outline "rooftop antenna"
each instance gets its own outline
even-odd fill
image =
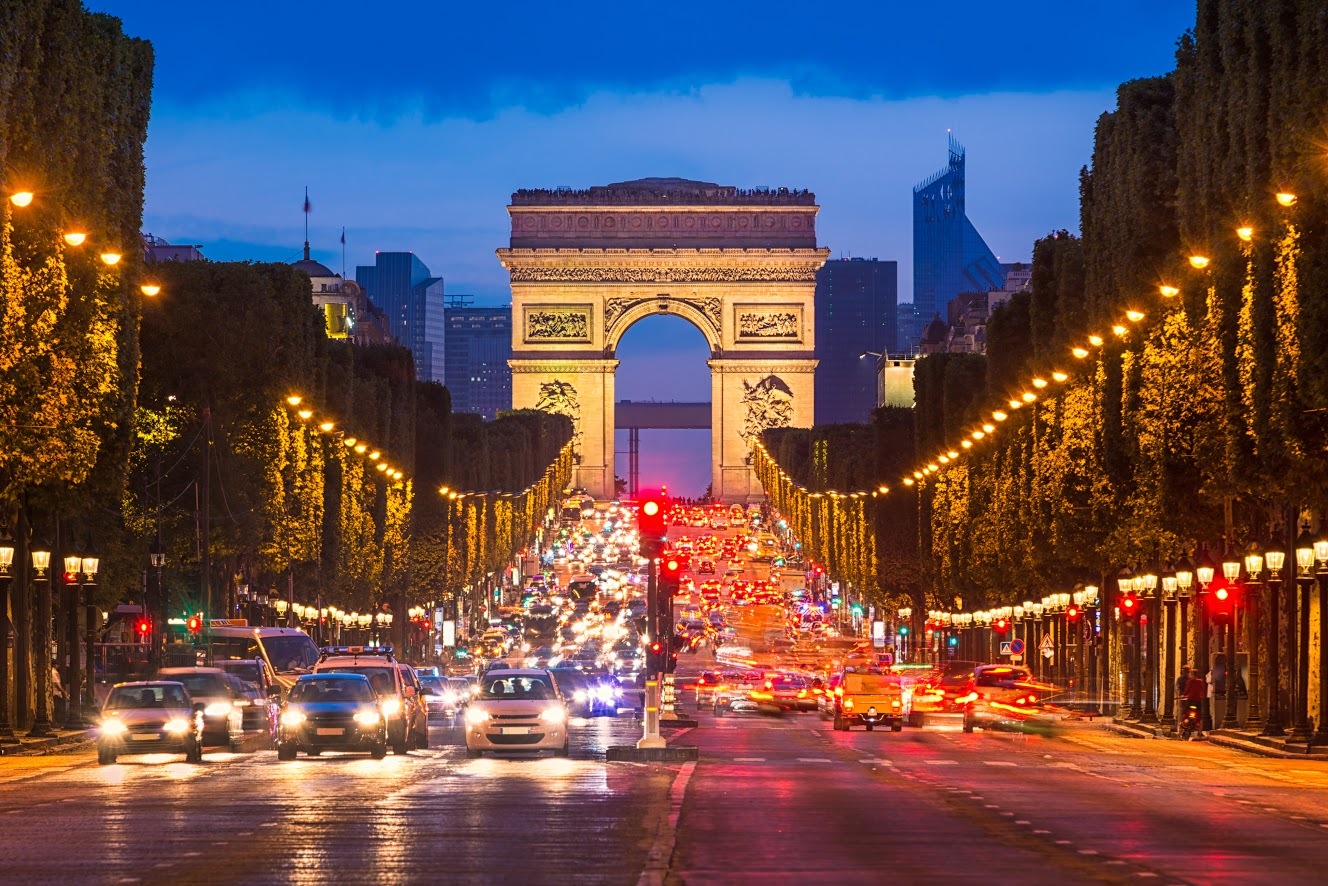
[[[342,278],[345,279],[346,267],[346,259],[345,255],[346,251],[346,242],[345,227],[343,226],[340,239],[342,250]]]
[[[310,261],[310,249],[308,229],[309,221],[309,215],[311,211],[311,205],[308,194],[308,188],[306,184],[303,208],[305,219],[305,230],[304,251],[303,256],[305,261]]]

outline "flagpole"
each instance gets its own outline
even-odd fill
[[[344,225],[341,234],[342,260],[342,277],[345,281],[346,267],[345,255],[346,253],[346,246],[345,229]]]
[[[308,193],[308,188],[306,184],[303,210],[305,218],[304,260],[308,261],[310,257],[309,232],[309,216],[311,209]]]

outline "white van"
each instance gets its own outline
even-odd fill
[[[312,672],[319,659],[320,651],[310,636],[301,629],[286,627],[260,627],[236,624],[228,620],[223,622],[213,621],[210,625],[210,647],[214,664],[220,666],[223,661],[261,659],[267,662],[275,674],[283,696],[288,688],[302,675]]]

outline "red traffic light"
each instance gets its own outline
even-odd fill
[[[1138,605],[1139,601],[1133,593],[1129,593],[1122,598],[1119,603],[1121,614],[1127,618],[1132,618],[1136,616],[1138,612]]]
[[[1214,596],[1217,601],[1224,602],[1229,599],[1230,593],[1226,587],[1218,587],[1214,592]]]
[[[1004,635],[1009,630],[1009,624],[1007,619],[1003,617],[995,619],[992,623],[992,627],[995,632],[1000,635]]]
[[[139,620],[136,627],[139,634],[146,635],[151,632],[151,623],[145,618]]]
[[[191,615],[187,621],[187,628],[190,633],[199,633],[202,629],[202,620],[200,616],[196,615]]]
[[[657,640],[651,642],[650,647],[650,651],[655,654],[661,653],[663,648],[661,642]]]
[[[1071,622],[1077,622],[1082,614],[1076,605],[1071,605],[1066,610],[1066,617]]]

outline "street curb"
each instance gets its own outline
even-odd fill
[[[662,728],[695,728],[699,726],[698,720],[683,718],[676,718],[674,719],[661,719],[659,725]]]
[[[1269,739],[1262,740],[1258,737],[1221,731],[1209,731],[1204,740],[1213,744],[1265,757],[1285,759],[1328,761],[1328,747],[1301,752],[1284,750],[1269,743]],[[1107,722],[1100,725],[1118,734],[1140,739],[1162,739],[1180,741],[1174,735],[1160,728],[1143,727],[1134,724]]]
[[[31,739],[20,739],[19,743],[13,744],[0,744],[0,756],[27,756],[44,754],[54,748],[78,744],[95,740],[95,730],[87,729],[47,738]]]

